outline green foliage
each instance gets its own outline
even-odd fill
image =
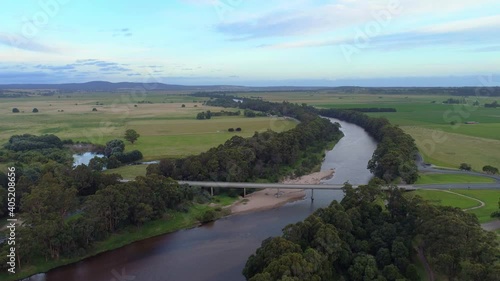
[[[140,136],[140,134],[136,133],[138,132],[132,129],[127,129],[124,136],[125,139],[133,144]]]
[[[11,137],[5,147],[10,150],[17,151],[21,151],[38,150],[52,148],[62,148],[63,144],[61,140],[57,136],[53,135],[47,135],[37,136],[29,134],[25,134],[23,135],[15,135]]]
[[[18,113],[21,111],[17,108],[13,108],[12,111],[14,113]]]
[[[465,163],[461,163],[459,167],[460,170],[471,171],[472,168],[470,164]]]
[[[33,108],[32,113],[38,113],[39,111],[37,108]]]
[[[498,168],[494,167],[490,165],[487,165],[483,167],[482,170],[483,171],[489,174],[498,174],[499,171]]]
[[[417,197],[408,200],[398,188],[390,189],[387,197],[383,195],[376,181],[372,181],[369,185],[355,189],[346,184],[344,188],[345,196],[341,203],[334,201],[329,207],[318,210],[302,222],[289,225],[283,229],[283,237],[271,238],[280,242],[269,245],[271,240],[266,240],[253,256],[249,258],[243,272],[248,280],[296,280],[286,278],[298,278],[298,280],[348,280],[421,280],[417,268],[411,261],[414,251],[411,241],[417,241],[417,247],[422,247],[427,258],[437,272],[459,280],[488,280],[497,274],[500,250],[494,234],[482,230],[474,216],[466,214],[460,210],[446,207],[436,207]],[[377,202],[383,197],[388,201],[384,211]],[[309,251],[309,255],[304,254]]]

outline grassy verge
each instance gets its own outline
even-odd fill
[[[123,166],[118,168],[104,171],[105,174],[110,174],[114,173],[119,174],[124,178],[122,179],[132,180],[136,178],[138,176],[145,176],[146,174],[146,170],[148,165],[126,165],[128,166]]]
[[[467,211],[474,214],[478,217],[480,224],[494,220],[489,216],[492,212],[498,209],[498,201],[500,196],[500,192],[497,190],[472,190],[456,189],[451,191],[453,192],[468,196],[482,201],[485,203],[485,207]],[[439,205],[457,207],[463,209],[479,206],[478,202],[468,198],[439,190],[428,190],[422,189],[407,193],[406,196],[413,196],[418,195],[431,202]]]
[[[480,204],[477,201],[440,190],[429,190],[421,189],[413,192],[407,193],[409,197],[410,196],[420,195],[422,198],[431,202],[438,205],[447,206],[457,207],[463,209],[474,207],[478,206]]]
[[[491,178],[472,175],[458,174],[421,174],[419,179],[415,184],[435,184],[458,183],[491,183],[496,182]]]
[[[475,214],[478,218],[481,224],[487,222],[494,220],[490,216],[492,212],[498,210],[498,202],[500,198],[500,192],[497,190],[453,190],[454,192],[469,196],[480,200],[484,202],[485,206],[482,208],[477,209],[468,211],[469,212]]]
[[[95,243],[93,247],[89,250],[87,254],[79,257],[45,261],[44,259],[39,259],[33,263],[37,265],[22,266],[22,270],[14,275],[3,273],[0,274],[0,280],[8,281],[21,279],[42,272],[46,272],[54,268],[77,262],[86,258],[108,251],[119,248],[131,243],[156,236],[173,232],[183,229],[194,227],[199,223],[198,219],[208,210],[214,209],[207,205],[194,205],[185,213],[172,211],[168,213],[161,219],[148,222],[139,227],[131,226],[113,234],[105,240]],[[227,203],[228,199],[222,196],[221,202],[223,201]]]

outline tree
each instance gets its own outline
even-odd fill
[[[13,108],[12,111],[14,113],[19,113],[20,112],[18,108]]]
[[[39,111],[37,108],[33,108],[32,113],[38,113]]]
[[[196,117],[198,120],[204,120],[205,118],[205,112],[199,112]]]
[[[132,143],[133,144],[140,136],[140,134],[136,133],[138,132],[132,129],[127,129],[129,130],[126,130],[124,138],[128,141]]]
[[[182,104],[181,107],[184,108],[186,107],[185,104]]]
[[[234,132],[234,128],[230,128],[229,127],[228,132]]]
[[[92,111],[95,112],[98,110],[95,108],[93,108]]]
[[[470,164],[465,163],[461,163],[459,167],[460,170],[471,171],[471,169],[472,169]]]
[[[498,168],[488,165],[487,165],[482,168],[483,171],[489,174],[497,174],[499,172]]]

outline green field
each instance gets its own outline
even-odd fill
[[[104,144],[111,139],[122,138],[126,129],[135,129],[141,136],[135,144],[127,144],[126,150],[138,149],[144,154],[144,160],[154,160],[166,157],[182,157],[187,155],[198,154],[223,143],[234,135],[246,137],[253,135],[255,131],[264,131],[269,129],[280,132],[295,127],[295,121],[282,118],[261,117],[257,118],[246,118],[242,116],[222,117],[215,117],[209,120],[195,120],[196,114],[203,111],[237,110],[211,107],[207,107],[202,104],[203,99],[191,97],[184,94],[166,93],[159,93],[149,94],[139,98],[127,93],[121,94],[104,93],[100,94],[73,94],[66,96],[62,96],[3,99],[0,105],[0,143],[6,142],[10,136],[18,134],[54,134],[64,139]],[[236,133],[229,133],[227,128],[239,128],[243,131]],[[14,107],[19,109],[22,113],[11,113]],[[31,113],[32,108],[37,108],[39,113]],[[152,103],[138,103],[144,100]],[[97,111],[93,112],[94,107]]]
[[[481,205],[477,201],[473,200],[444,191],[438,190],[432,190],[421,189],[410,193],[412,194],[421,196],[424,199],[436,204],[444,206],[450,206],[459,208],[464,209],[475,207]],[[455,192],[455,190],[452,191]]]
[[[435,184],[458,183],[492,183],[496,181],[491,178],[471,175],[459,174],[421,174],[416,184]]]
[[[481,223],[493,220],[490,216],[490,214],[498,209],[498,204],[500,197],[500,190],[466,190],[453,190],[454,192],[469,196],[478,199],[482,201],[486,204],[485,207],[468,211],[476,215]]]
[[[474,170],[479,171],[486,165],[500,167],[500,108],[486,108],[482,105],[496,100],[488,97],[468,97],[466,105],[456,105],[442,104],[442,101],[452,98],[460,98],[445,95],[439,96],[414,95],[410,96],[388,95],[356,95],[354,96],[341,96],[321,97],[324,99],[311,100],[312,104],[324,108],[352,108],[385,107],[395,108],[398,112],[390,113],[368,113],[372,116],[384,117],[393,123],[398,125],[413,137],[426,162],[441,166],[458,168],[459,164],[465,162],[471,164]],[[476,99],[480,102],[481,106],[471,106]],[[464,124],[468,121],[480,122],[477,124]]]
[[[138,176],[145,176],[146,174],[146,169],[148,165],[127,165],[118,168],[104,171],[105,174],[109,174],[113,173],[122,175],[123,179],[132,180],[134,179]]]
[[[420,189],[412,192],[406,193],[406,196],[411,196],[418,195],[431,202],[439,205],[457,207],[463,209],[467,209],[481,205],[477,201],[442,190],[436,190]],[[478,218],[480,223],[491,221],[490,214],[496,210],[498,210],[498,203],[500,196],[500,191],[496,190],[475,190],[453,189],[452,192],[468,196],[479,200],[485,203],[484,207],[466,211],[475,214]]]

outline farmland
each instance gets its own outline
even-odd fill
[[[188,155],[201,153],[224,142],[236,134],[245,137],[253,135],[255,131],[263,131],[270,129],[277,131],[283,131],[293,128],[296,123],[288,119],[267,117],[253,118],[246,118],[242,116],[231,116],[217,117],[210,120],[196,120],[196,114],[203,111],[220,111],[222,108],[207,107],[202,104],[202,99],[194,99],[183,94],[159,93],[151,94],[143,99],[134,99],[128,94],[121,95],[112,93],[90,94],[85,93],[62,96],[3,99],[0,105],[0,142],[5,143],[10,136],[18,134],[54,134],[63,139],[103,144],[112,139],[121,138],[126,129],[135,129],[141,136],[136,143],[127,145],[127,150],[138,149],[143,153],[145,160],[159,159],[163,157],[182,157]],[[241,132],[228,133],[228,128],[242,128]],[[16,113],[11,112],[13,108],[18,108],[20,112]],[[32,108],[37,108],[39,113],[32,113]]]
[[[415,139],[418,147],[427,162],[440,166],[456,168],[463,162],[471,164],[473,170],[480,171],[485,164],[500,167],[500,108],[486,108],[482,105],[499,99],[488,97],[466,97],[466,104],[444,104],[443,101],[452,98],[463,98],[449,95],[387,95],[330,93],[324,92],[309,92],[252,94],[272,101],[278,101],[287,100],[291,102],[306,103],[322,108],[367,108],[371,107],[390,108],[395,108],[398,112],[367,113],[372,116],[384,117],[393,123],[398,125]],[[475,121],[479,124],[464,124],[468,121]],[[479,102],[480,106],[472,106],[475,101]]]

